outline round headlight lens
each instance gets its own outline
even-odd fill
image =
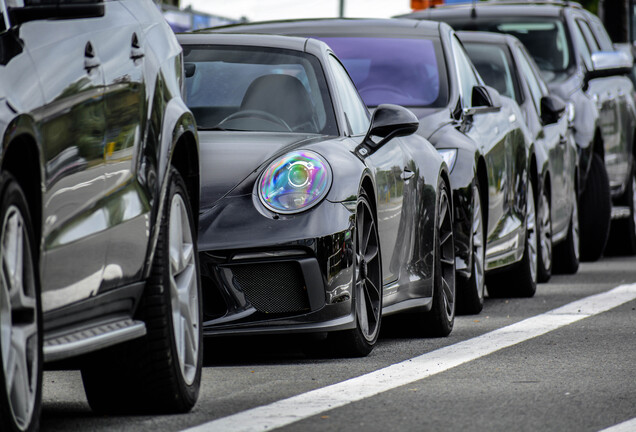
[[[309,151],[294,151],[271,163],[262,175],[259,181],[259,197],[263,205],[270,210],[282,214],[288,214],[303,211],[319,203],[326,194],[331,184],[332,178],[331,170],[326,160],[316,153]]]

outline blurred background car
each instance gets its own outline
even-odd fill
[[[610,219],[620,237],[619,243],[626,252],[636,253],[636,189],[634,155],[634,134],[636,119],[632,84],[626,75],[631,71],[633,60],[623,52],[616,51],[600,19],[573,2],[551,2],[536,4],[490,1],[470,4],[439,7],[404,15],[405,18],[432,19],[446,22],[458,30],[475,30],[507,33],[515,36],[523,42],[539,68],[551,91],[565,100],[570,100],[575,108],[574,126],[576,142],[579,148],[579,172],[581,256],[584,260],[597,260],[604,251],[610,228]]]
[[[571,113],[562,99],[550,93],[530,55],[518,39],[511,35],[480,32],[457,32],[459,37],[478,71],[487,84],[497,89],[501,94],[514,100],[519,104],[534,141],[539,183],[537,194],[537,222],[538,244],[537,265],[539,282],[546,282],[550,277],[553,267],[566,273],[575,273],[579,265],[579,243],[577,173],[578,156],[572,129],[566,112]]]
[[[184,412],[190,410],[198,398],[202,362],[200,289],[196,243],[199,179],[197,134],[194,119],[182,100],[183,74],[181,47],[152,1],[40,1],[8,2],[0,0],[0,128],[3,148],[0,158],[0,254],[3,265],[0,287],[0,431],[25,431],[37,429],[41,402],[43,362],[59,362],[76,356],[75,365],[80,367],[88,401],[93,409],[103,412]]]
[[[455,289],[451,191],[448,169],[429,142],[415,134],[419,121],[410,111],[395,105],[380,105],[372,118],[343,66],[326,44],[313,39],[263,35],[227,35],[201,32],[178,35],[185,54],[187,102],[197,119],[201,146],[202,189],[199,240],[204,302],[204,336],[295,333],[327,334],[325,350],[352,356],[369,355],[377,340],[383,316],[399,312],[410,312],[411,324],[418,334],[447,335],[452,331],[455,313]],[[317,342],[309,335],[304,342],[312,349]]]
[[[498,290],[495,285],[516,287],[510,295],[532,296],[536,289],[536,239],[535,190],[539,190],[533,145],[516,102],[501,96],[496,90],[485,85],[453,31],[448,25],[432,22],[405,20],[326,19],[322,20],[298,20],[228,26],[212,30],[222,32],[275,33],[316,37],[328,43],[345,65],[365,102],[371,109],[383,103],[401,104],[412,110],[420,120],[418,134],[430,141],[445,159],[450,169],[455,211],[454,225],[458,295],[458,310],[464,313],[479,313],[483,307],[485,274],[489,271],[488,289]]]

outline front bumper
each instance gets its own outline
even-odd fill
[[[353,262],[355,215],[342,204],[325,201],[310,211],[289,217],[275,219],[247,205],[239,205],[242,210],[241,214],[221,209],[215,213],[214,224],[202,223],[199,241],[201,245],[200,262],[203,291],[204,336],[239,334],[266,334],[333,331],[349,329],[355,326],[352,309]],[[226,245],[226,239],[239,239],[240,249],[209,248],[215,241],[220,245]],[[236,210],[242,198],[237,196],[227,208]],[[224,226],[221,236],[215,227]],[[245,218],[245,223],[235,223]],[[274,239],[284,239],[280,243]]]

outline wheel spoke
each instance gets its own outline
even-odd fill
[[[369,264],[370,263],[378,257],[378,254],[379,250],[377,246],[369,246],[366,251],[364,256],[364,260]]]
[[[357,301],[358,303],[358,313],[359,315],[358,320],[360,327],[360,329],[364,335],[369,335],[369,325],[367,311],[366,298],[365,300],[366,294],[366,288],[362,282],[360,288]]]
[[[358,251],[364,251],[363,244],[363,231],[365,227],[365,214],[363,206],[359,205],[357,211],[357,220],[358,242]]]
[[[446,244],[452,237],[453,235],[452,230],[450,230],[444,233],[441,233],[440,246],[442,246]]]
[[[442,200],[440,204],[441,209],[440,207],[439,221],[438,225],[441,227],[445,221],[448,209],[448,204],[446,200]]]
[[[454,294],[452,289],[448,283],[445,278],[442,278],[442,285],[445,295],[445,297],[451,304],[454,300]]]

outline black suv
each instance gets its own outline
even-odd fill
[[[508,33],[520,39],[534,58],[550,88],[555,94],[573,103],[575,136],[579,151],[580,175],[578,181],[580,197],[581,255],[584,260],[595,260],[601,256],[607,240],[611,216],[614,221],[611,228],[621,239],[620,243],[629,253],[636,253],[636,184],[634,162],[634,130],[636,122],[632,83],[626,75],[631,69],[632,62],[628,55],[616,51],[600,19],[575,3],[557,1],[532,4],[512,1],[489,1],[470,4],[429,9],[404,16],[410,18],[439,20],[446,22],[458,30],[475,30]]]
[[[181,47],[152,0],[127,1],[63,0],[11,2],[0,0],[0,255],[0,431],[36,430],[40,413],[43,363],[61,361],[73,356],[81,371],[90,407],[103,412],[181,412],[189,410],[198,398],[202,359],[200,285],[195,241],[199,192],[198,142],[194,118],[183,102],[183,69]]]

